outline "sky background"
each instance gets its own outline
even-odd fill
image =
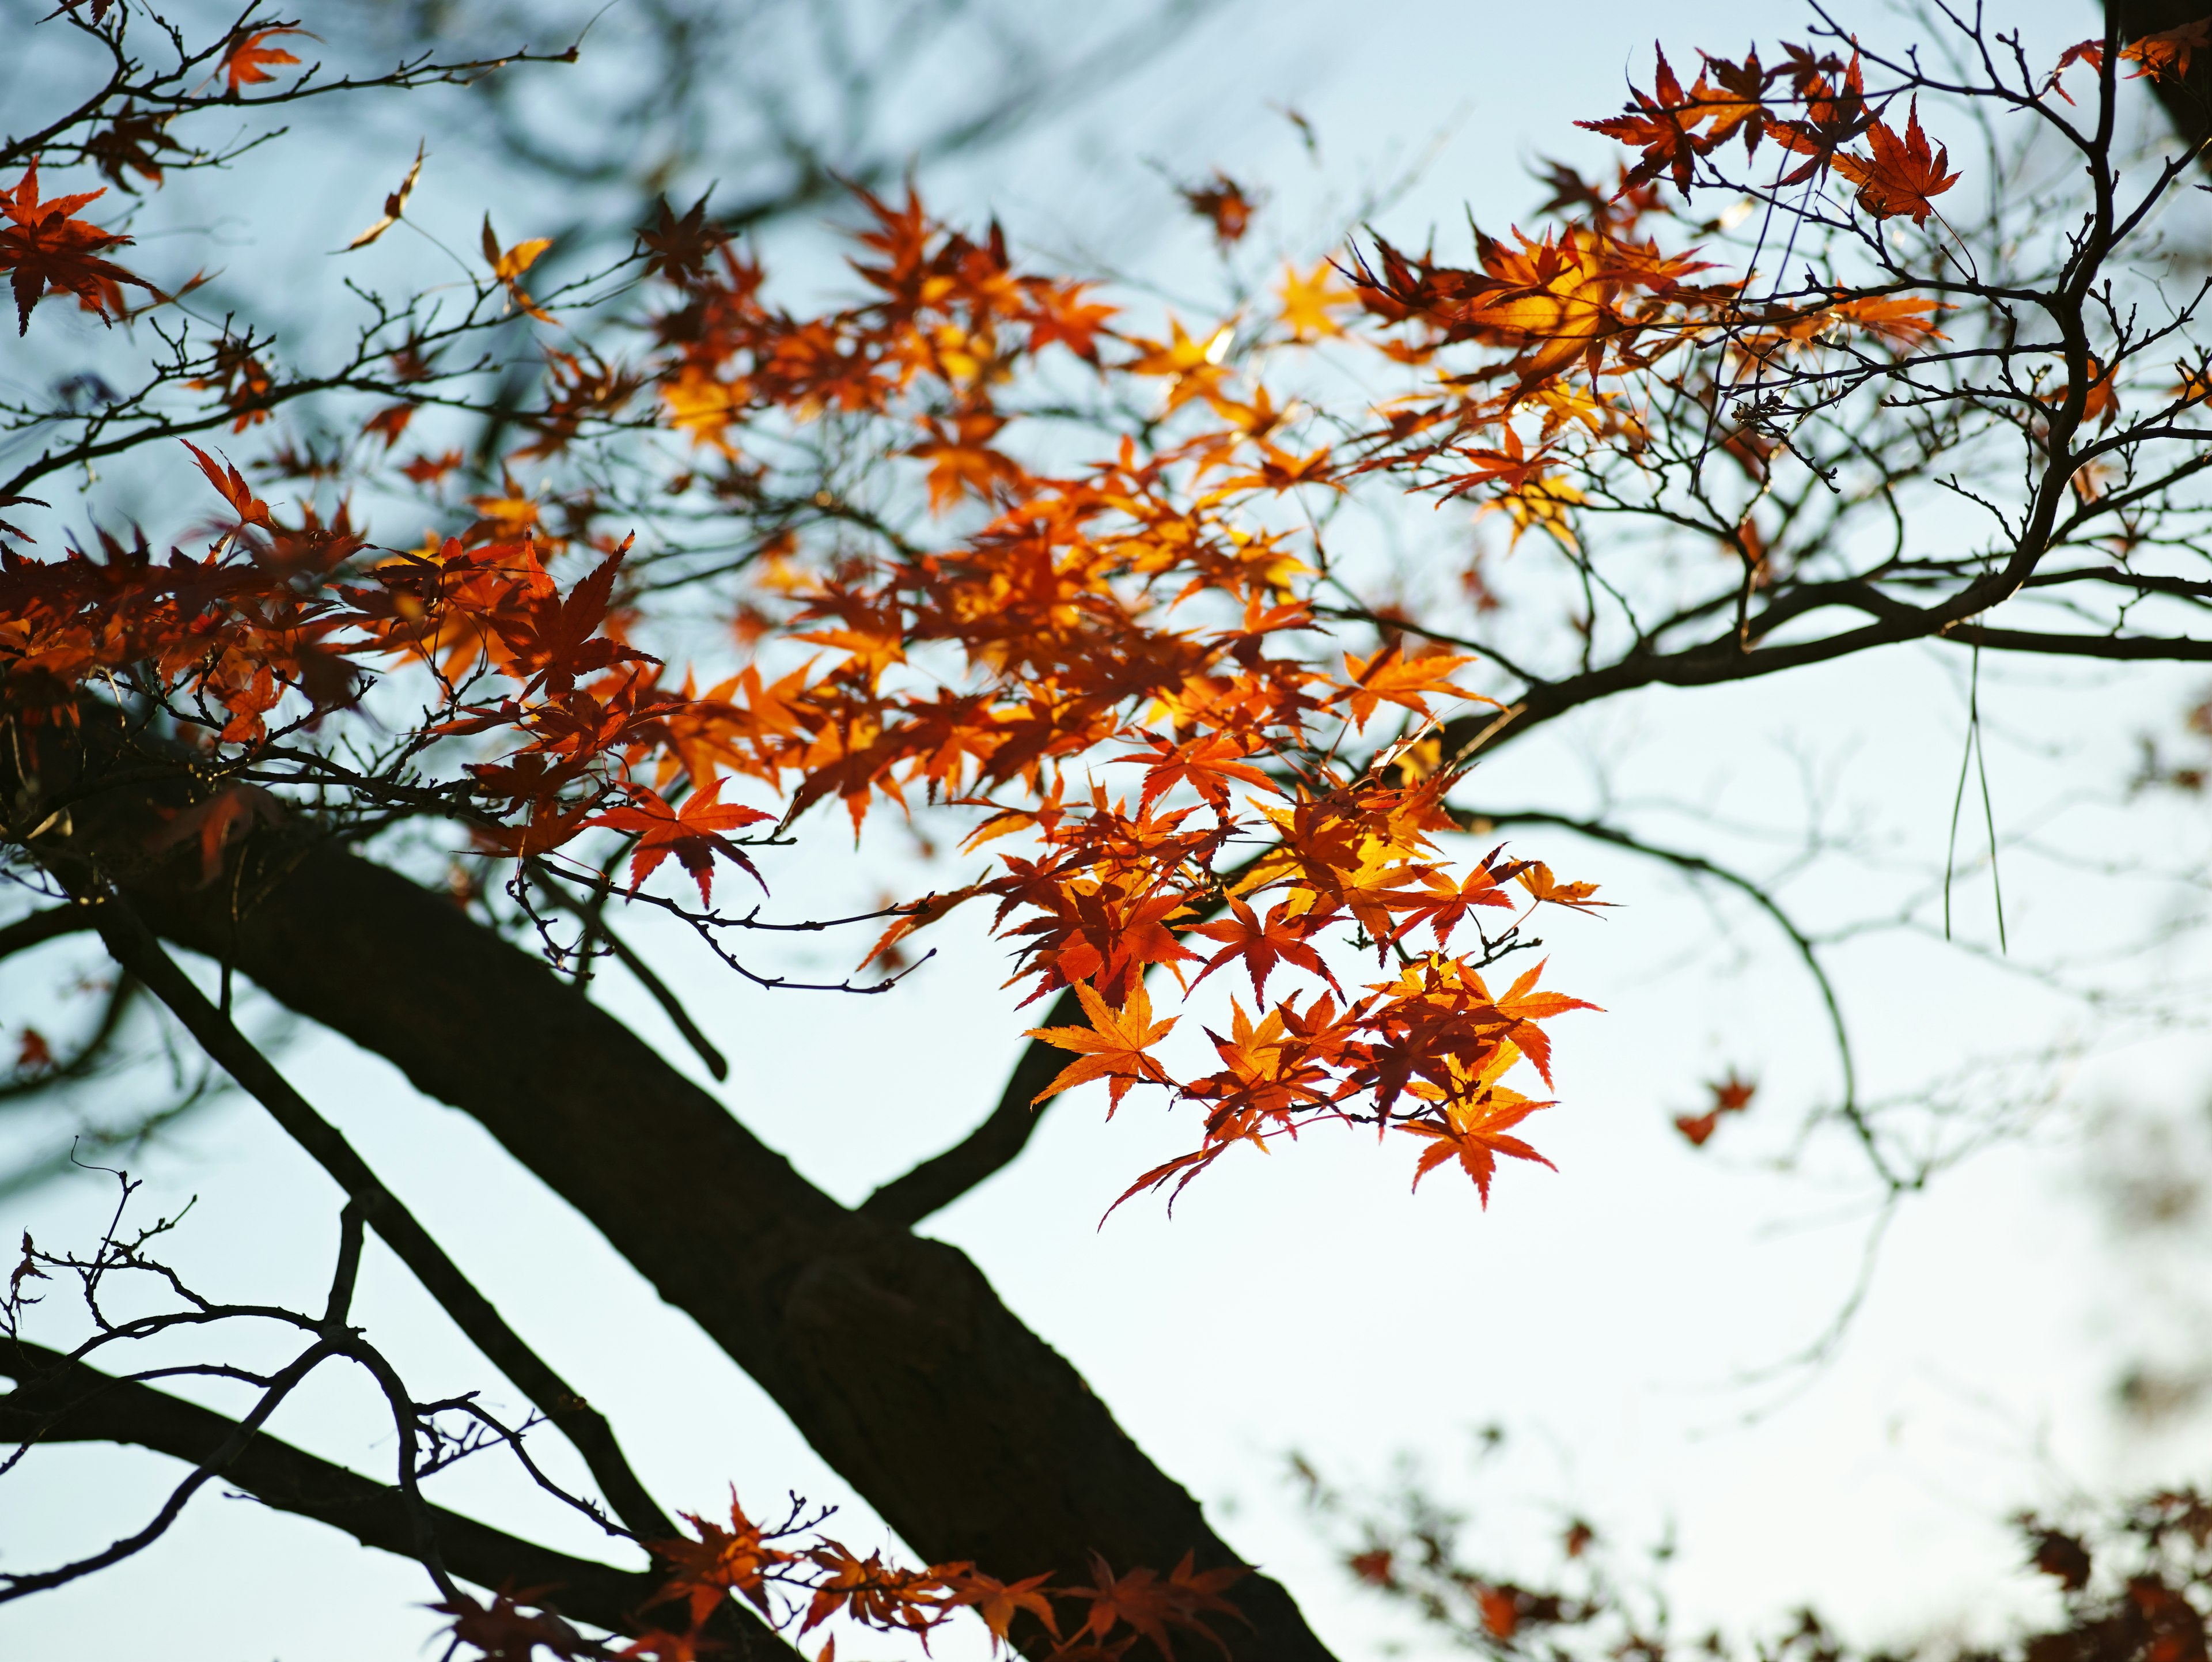
[[[1532,832],[1516,847],[1603,885],[1620,911],[1552,926],[1552,981],[1607,1008],[1559,1024],[1559,1096],[1533,1137],[1559,1167],[1504,1172],[1486,1213],[1461,1185],[1406,1194],[1407,1160],[1347,1135],[1224,1166],[1170,1218],[1146,1203],[1099,1215],[1133,1174],[1187,1146],[1188,1129],[1135,1101],[1109,1124],[1088,1093],[1056,1103],[1023,1160],[924,1227],[970,1252],[1011,1306],[1072,1359],[1151,1456],[1202,1498],[1231,1544],[1287,1582],[1340,1655],[1368,1656],[1401,1631],[1336,1571],[1285,1476],[1292,1449],[1346,1484],[1384,1482],[1401,1458],[1468,1512],[1483,1561],[1533,1577],[1575,1513],[1632,1551],[1670,1538],[1680,1630],[1769,1626],[1808,1600],[1868,1645],[1954,1628],[1986,1636],[2048,1597],[2020,1572],[2009,1513],[2204,1473],[2212,1428],[2186,1416],[2154,1434],[2114,1413],[2113,1379],[2148,1344],[2195,1356],[2203,1243],[2130,1244],[2107,1223],[2112,1122],[2197,1124],[2212,1075],[2202,1035],[2133,1028],[2125,995],[2093,1009],[2054,997],[2016,965],[2081,967],[2185,914],[2184,890],[2090,867],[2191,868],[2204,843],[2201,805],[2123,793],[2137,731],[2172,730],[2199,678],[2156,668],[2083,672],[1990,661],[1983,667],[2014,957],[1996,963],[1982,891],[1961,891],[1960,948],[1907,931],[1869,934],[1838,959],[1875,1094],[1955,1075],[1961,1129],[1993,1103],[2049,1099],[2049,1108],[1898,1209],[1868,1272],[1873,1214],[1863,1171],[1831,1136],[1781,1170],[1806,1107],[1833,1093],[1834,1062],[1812,989],[1765,924],[1631,857]],[[1527,215],[1539,156],[1605,162],[1608,147],[1567,124],[1615,107],[1625,74],[1646,79],[1655,15],[1675,59],[1744,46],[1745,8],[1712,4],[1361,8],[1285,1],[1222,10],[1160,40],[1139,72],[1015,145],[923,177],[934,204],[955,216],[997,211],[1021,246],[1124,271],[1176,304],[1203,305],[1211,255],[1162,182],[1221,168],[1273,192],[1255,250],[1316,258],[1360,199],[1422,165],[1377,221],[1401,242]],[[1855,660],[1766,686],[1644,695],[1500,754],[1469,800],[1620,811],[1644,828],[1778,871],[1815,825],[1858,851],[1790,880],[1791,900],[1823,922],[1881,915],[1941,861],[1964,729],[1965,662],[1929,648]],[[334,1038],[301,1035],[283,1065],[549,1360],[610,1415],[648,1485],[671,1506],[712,1511],[733,1482],[758,1511],[790,1489],[841,1508],[834,1532],[859,1547],[886,1533],[750,1382],[471,1123]],[[733,1068],[723,1099],[816,1183],[850,1201],[957,1137],[996,1099],[1021,1029],[977,919],[939,929],[939,959],[896,996],[864,1001],[762,994],[636,926]],[[0,1653],[343,1662],[420,1655],[434,1627],[420,1569],[210,1489],[152,1551],[88,1583],[0,1609]],[[151,1212],[198,1200],[173,1256],[211,1294],[314,1305],[325,1282],[337,1196],[253,1106],[230,1104],[136,1164]],[[319,254],[367,223],[412,150],[403,110],[390,130],[331,135],[260,182],[298,193],[292,218],[239,228],[231,262],[273,286],[330,278]],[[74,1555],[136,1527],[176,1469],[140,1452],[78,1446],[40,1451],[0,1491],[0,1561],[20,1568]],[[501,1385],[374,1242],[357,1309],[424,1393]],[[366,1392],[334,1375],[279,1412],[278,1434],[369,1470],[390,1458]],[[443,1502],[577,1552],[598,1548],[483,1460],[441,1479]],[[0,1233],[88,1243],[112,1202],[109,1180],[86,1175],[0,1204]],[[527,193],[434,163],[419,201],[465,239],[489,196],[508,238],[533,233]],[[896,880],[822,837],[776,881],[790,915]],[[1731,1066],[1760,1080],[1758,1109],[1699,1152],[1669,1125]],[[2198,985],[2204,954],[2181,943],[2098,974],[2120,994]],[[0,1023],[89,960],[59,949],[0,968]],[[2095,27],[2094,7],[2023,9],[2033,60]],[[659,1013],[610,972],[602,995],[682,1067],[692,1065]],[[1824,1363],[1796,1365],[1867,1273],[1865,1301]],[[1504,1453],[1477,1462],[1479,1428],[1504,1428]],[[1303,113],[1320,141],[1310,156],[1283,109]],[[19,31],[41,9],[9,4],[0,31]]]

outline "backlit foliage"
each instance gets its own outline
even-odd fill
[[[126,192],[228,159],[214,134],[240,108],[518,69],[418,59],[374,82],[319,82],[297,21],[251,17],[6,155],[0,250],[24,333],[53,298],[152,338],[144,380],[84,407],[0,410],[46,447],[0,488],[1,509],[121,453],[158,454],[171,521],[47,545],[0,526],[0,726],[21,789],[5,808],[9,874],[58,902],[122,908],[116,869],[70,877],[76,802],[40,783],[93,755],[179,794],[130,859],[240,888],[254,849],[300,832],[452,856],[455,901],[587,970],[612,907],[657,907],[762,986],[792,984],[734,946],[750,931],[864,926],[841,991],[882,991],[948,916],[980,918],[1009,951],[1008,1007],[1047,1001],[1029,1036],[1070,1058],[1035,1099],[1103,1081],[1110,1116],[1135,1092],[1182,1114],[1191,1147],[1125,1190],[1174,1197],[1230,1153],[1351,1127],[1489,1197],[1501,1160],[1549,1164],[1524,1133],[1553,1086],[1552,1021],[1591,1006],[1547,985],[1531,921],[1601,916],[1597,886],[1480,840],[1467,782],[1485,747],[1616,692],[1749,679],[1906,640],[2118,659],[2205,655],[2169,618],[2212,600],[2197,558],[2211,360],[2189,333],[2203,289],[2153,314],[2113,283],[2118,253],[2185,180],[2194,153],[2122,168],[2110,139],[2120,74],[2182,76],[2198,34],[2082,42],[2048,66],[1987,40],[1979,81],[1947,83],[1830,28],[1764,61],[1709,57],[1687,89],[1662,52],[1621,114],[1583,124],[1627,151],[1602,179],[1556,167],[1541,216],[1450,257],[1363,230],[1231,315],[1182,316],[1022,257],[1004,227],[941,219],[919,191],[854,188],[841,291],[801,301],[708,203],[657,204],[627,253],[591,270],[501,204],[471,204],[465,281],[392,299],[364,287],[356,332],[308,368],[250,326],[193,311],[194,284],[102,219]],[[663,1583],[617,1649],[567,1628],[542,1588],[476,1600],[441,1582],[454,1636],[487,1655],[704,1655],[736,1598],[803,1635],[832,1618],[922,1638],[961,1610],[1036,1654],[1097,1658],[1222,1639],[1237,1569],[1093,1565],[1091,1583],[862,1557],[798,1514],[765,1528],[732,1503],[681,1538],[644,1539]],[[1464,632],[1373,587],[1334,539],[1346,502],[1409,495],[1474,521],[1494,553],[1558,561],[1579,599],[1564,632],[1497,602],[1477,562],[1451,574],[1477,621]],[[775,917],[771,849],[952,827],[962,880],[847,920]],[[2054,217],[1952,157],[1975,100],[2027,115],[2091,169],[2094,201]],[[345,252],[399,247],[432,178],[422,148],[382,157],[383,212]],[[1225,253],[1244,242],[1266,197],[1219,174],[1180,192]],[[1583,1606],[1497,1585],[1476,1594],[1494,1649]],[[1943,488],[1985,512],[1975,538],[1907,546],[1907,508]],[[58,11],[123,59],[129,0]],[[1680,1132],[1700,1146],[1753,1092],[1732,1073]],[[1910,1184],[1851,1097],[1844,1120],[1893,1190]],[[27,1278],[82,1267],[27,1248],[11,1318]],[[495,384],[519,361],[540,372],[520,403]],[[2017,599],[2051,628],[1986,622]],[[1359,1573],[1393,1586],[1388,1543]],[[19,1068],[58,1068],[34,1033]]]

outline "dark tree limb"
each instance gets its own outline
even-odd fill
[[[1080,1575],[1095,1549],[1117,1567],[1172,1567],[1188,1551],[1201,1569],[1239,1562],[1187,1492],[1146,1459],[1073,1367],[1012,1315],[965,1254],[839,1206],[753,1136],[713,1097],[545,965],[415,882],[308,833],[261,832],[236,856],[255,863],[234,914],[228,884],[199,885],[197,859],[146,854],[163,788],[100,788],[100,774],[131,763],[88,709],[84,725],[66,737],[42,729],[37,764],[46,789],[70,793],[76,826],[46,857],[88,892],[96,869],[158,934],[228,962],[291,1008],[391,1060],[427,1095],[467,1111],[767,1390],[809,1441],[921,1555],[967,1561],[1000,1578]],[[1252,1626],[1223,1629],[1234,1662],[1322,1662],[1328,1655],[1279,1583],[1254,1574],[1231,1594]]]
[[[44,909],[0,928],[0,960],[68,934],[90,929],[94,926],[89,907],[75,904],[64,904]]]
[[[223,1482],[270,1507],[337,1528],[364,1545],[410,1559],[415,1554],[413,1522],[399,1490],[301,1450],[263,1431],[240,1441],[238,1424],[228,1416],[132,1380],[118,1379],[39,1345],[19,1340],[0,1342],[0,1373],[23,1382],[12,1396],[0,1399],[0,1440],[49,1443],[98,1441],[143,1446],[198,1466],[230,1443],[239,1446],[213,1467]],[[485,1588],[545,1586],[550,1603],[571,1619],[627,1635],[641,1631],[640,1611],[650,1604],[659,1580],[651,1571],[627,1571],[545,1548],[434,1505],[428,1507],[441,1555],[454,1576]],[[766,1626],[733,1604],[719,1633],[741,1659],[790,1658],[793,1653]]]

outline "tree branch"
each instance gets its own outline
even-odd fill
[[[677,1531],[632,1472],[606,1421],[526,1343],[345,1141],[183,973],[125,902],[115,897],[96,907],[96,924],[112,956],[175,1014],[197,1042],[325,1168],[470,1339],[579,1450],[617,1515],[640,1539],[668,1538]]]
[[[400,1491],[259,1432],[240,1441],[238,1424],[224,1415],[132,1380],[118,1379],[28,1341],[0,1342],[0,1373],[23,1383],[0,1403],[0,1439],[17,1442],[94,1441],[136,1445],[198,1465],[234,1441],[235,1451],[212,1464],[216,1476],[265,1505],[337,1528],[364,1545],[413,1558],[414,1525]],[[651,1602],[659,1580],[652,1571],[627,1571],[539,1546],[441,1507],[428,1507],[441,1557],[455,1576],[485,1588],[544,1586],[559,1611],[573,1619],[626,1635],[641,1631],[640,1614]],[[720,1633],[739,1659],[788,1659],[793,1653],[769,1629],[733,1604]]]
[[[934,1561],[966,1560],[1003,1579],[1079,1571],[1095,1549],[1117,1566],[1173,1566],[1188,1551],[1200,1569],[1239,1562],[1188,1493],[1146,1458],[1073,1368],[1012,1315],[965,1254],[838,1206],[733,1119],[720,1103],[544,965],[401,874],[352,855],[307,826],[257,833],[233,857],[253,862],[234,912],[228,884],[202,885],[196,850],[149,858],[158,803],[186,800],[185,784],[106,790],[101,770],[131,765],[112,719],[88,704],[83,724],[66,735],[40,728],[33,763],[47,793],[68,792],[76,824],[69,837],[41,839],[47,861],[89,891],[95,867],[119,884],[138,916],[171,941],[227,961],[293,1009],[392,1061],[422,1093],[470,1112],[767,1390],[807,1440],[917,1552]],[[1224,1632],[1232,1662],[1324,1662],[1328,1656],[1279,1582],[1255,1573],[1231,1593],[1250,1626]]]

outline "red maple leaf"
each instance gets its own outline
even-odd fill
[[[597,815],[583,823],[639,834],[641,839],[631,864],[629,892],[635,893],[643,880],[672,853],[696,881],[702,904],[710,903],[714,859],[718,854],[738,865],[758,881],[763,880],[745,853],[720,833],[771,819],[774,816],[744,805],[719,802],[722,780],[717,779],[674,809],[659,795],[641,790],[629,804]]]
[[[19,317],[19,335],[26,332],[31,310],[47,290],[76,294],[82,308],[111,320],[124,311],[120,285],[127,283],[157,293],[150,283],[100,256],[107,250],[129,244],[132,240],[76,217],[78,210],[104,193],[105,189],[40,200],[38,182],[38,163],[35,156],[14,189],[1,192],[0,269],[9,271]]]

